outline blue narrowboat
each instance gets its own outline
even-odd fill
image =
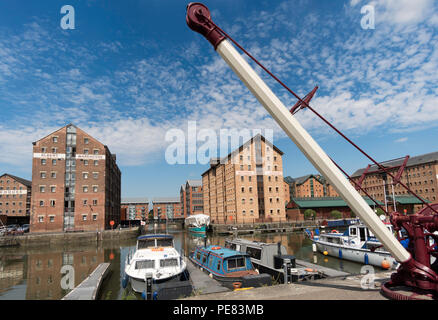
[[[190,254],[189,258],[194,264],[202,269],[206,272],[213,278],[221,282],[224,286],[232,289],[250,287],[258,287],[264,285],[272,285],[272,280],[270,274],[259,274],[254,268],[249,255],[241,252],[218,246],[199,246]]]

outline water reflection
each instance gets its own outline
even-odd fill
[[[71,290],[62,289],[61,282],[63,275],[61,269],[63,265],[71,265],[74,269],[74,284],[77,285],[81,282],[102,262],[110,262],[110,275],[106,280],[102,288],[100,299],[110,300],[133,299],[141,299],[141,295],[133,293],[129,286],[124,290],[121,284],[125,260],[130,250],[135,250],[136,238],[128,241],[76,246],[46,247],[31,249],[20,248],[8,249],[0,249],[0,299],[60,299]],[[315,254],[312,251],[312,242],[300,233],[289,234],[281,233],[265,234],[243,235],[238,237],[250,240],[266,242],[280,242],[286,247],[289,254],[293,254],[299,259],[335,269],[353,273],[360,273],[361,265],[353,262],[342,260],[332,257],[327,257],[319,253]],[[174,235],[175,248],[184,255],[188,255],[197,245],[204,245],[204,238],[184,231],[168,229],[168,233]],[[206,240],[208,245],[225,245],[225,240],[230,237],[209,235]],[[152,226],[147,233],[162,232],[167,232],[162,226],[154,230]]]

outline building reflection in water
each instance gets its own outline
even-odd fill
[[[2,255],[0,258],[0,294],[2,294],[9,290],[13,287],[23,283],[25,281],[26,267],[26,260],[25,256],[21,255]]]
[[[33,253],[28,255],[28,266],[27,281],[26,300],[58,300],[65,296],[71,290],[62,288],[61,282],[66,273],[62,274],[61,269],[64,265],[73,266],[74,274],[74,286],[80,284],[100,263],[104,262],[104,249],[82,252],[80,251],[62,251],[46,253]]]

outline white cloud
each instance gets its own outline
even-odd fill
[[[385,22],[389,22],[399,24],[407,24],[418,23],[425,20],[425,18],[429,16],[433,7],[433,0],[414,0],[416,1],[408,0],[380,0],[375,2],[377,10],[376,17],[377,21]]]
[[[400,138],[394,141],[394,142],[399,143],[405,142],[409,140],[408,139],[407,137],[403,137],[401,138]]]

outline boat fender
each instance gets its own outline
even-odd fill
[[[331,233],[340,233],[336,230],[332,230]]]
[[[218,250],[222,248],[218,246],[217,247],[213,247],[210,249],[214,250]]]
[[[364,264],[367,265],[369,264],[369,260],[368,255],[369,254],[365,253],[364,260]]]
[[[328,251],[324,251],[323,253],[326,257],[328,255]]]
[[[233,282],[233,284],[232,284],[234,289],[238,289],[241,288],[242,284],[242,282]]]
[[[209,275],[210,278],[213,278],[213,274],[211,272]]]
[[[390,263],[385,259],[384,259],[381,264],[382,268],[387,269],[391,268],[390,267]]]
[[[258,274],[260,274],[258,269],[255,269],[255,272]]]
[[[339,258],[342,259],[342,251],[343,250],[339,249]]]

